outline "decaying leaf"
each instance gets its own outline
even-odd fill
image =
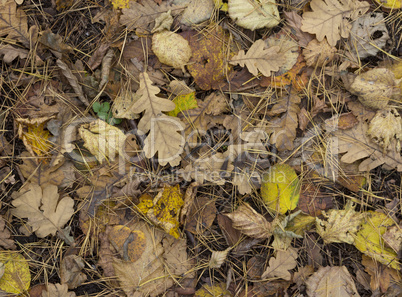
[[[43,238],[50,234],[55,235],[57,231],[64,227],[64,226],[70,219],[74,212],[74,200],[67,196],[63,198],[59,201],[58,187],[50,184],[40,186],[36,184],[29,183],[18,192],[14,192],[12,195],[13,200],[12,205],[16,208],[11,211],[13,215],[22,218],[28,218],[28,223],[35,232],[37,236]]]
[[[229,248],[223,251],[213,251],[209,262],[209,267],[213,269],[219,269],[226,259],[229,252],[230,252],[231,248]]]
[[[20,294],[24,292],[29,289],[31,280],[31,276],[28,263],[26,259],[22,255],[18,253],[6,251],[0,251],[0,261],[4,266],[4,273],[0,280],[0,290],[13,294]]]
[[[303,238],[304,232],[303,228],[307,228],[310,223],[312,218],[302,216],[305,218],[304,223],[299,220],[298,226],[291,222],[300,215],[301,211],[299,211],[292,213],[279,222],[278,222],[276,227],[273,232],[274,236],[274,241],[272,242],[272,246],[275,251],[281,250],[284,251],[288,250],[294,238]],[[292,226],[289,225],[292,224]]]
[[[212,285],[205,284],[202,288],[201,288],[196,291],[195,294],[196,297],[214,297],[219,296],[232,297],[232,295],[226,288],[226,284],[224,283],[216,283]]]
[[[42,34],[38,41],[42,43],[44,45],[55,51],[59,52],[61,54],[68,54],[72,52],[73,50],[71,46],[66,45],[63,41],[62,37],[58,34],[54,34],[49,28],[42,32],[41,31]]]
[[[228,3],[228,9],[229,15],[236,23],[238,25],[247,29],[255,30],[266,27],[266,28],[270,28],[274,27],[279,24],[280,19],[279,12],[275,0],[263,1],[259,1],[253,0],[249,1],[245,0],[230,0]]]
[[[349,20],[355,20],[369,9],[369,3],[364,1],[360,1],[344,0],[340,1],[336,0],[313,0],[310,4],[312,11],[310,12],[304,12],[301,29],[306,32],[308,32],[316,35],[317,40],[321,42],[326,36],[329,45],[334,46],[341,37],[345,38],[349,37],[349,34],[351,27]]]
[[[114,9],[120,9],[129,8],[129,0],[113,0],[109,1],[112,3]]]
[[[396,143],[396,149],[400,148],[400,142],[402,138],[402,119],[398,111],[394,108],[382,108],[384,109],[378,110],[374,118],[370,121],[369,126],[367,133],[371,140],[380,145],[384,149],[384,153],[388,150],[388,146],[390,145],[391,141],[395,139]]]
[[[370,211],[364,213],[365,215],[362,221],[361,228],[356,237],[354,244],[358,250],[370,257],[381,263],[394,269],[399,270],[400,266],[397,255],[391,248],[385,247],[383,241],[382,236],[386,231],[388,227],[393,225],[396,223],[393,220],[383,213]]]
[[[401,277],[397,270],[385,266],[385,265],[381,264],[369,257],[363,254],[362,259],[362,263],[365,267],[365,271],[371,276],[370,281],[370,287],[372,291],[376,291],[376,290],[380,289],[382,293],[385,293],[390,286],[391,280],[397,282],[401,280]]]
[[[278,55],[283,56],[281,57],[282,63],[279,67],[279,71],[276,72],[274,76],[277,76],[289,71],[298,61],[298,58],[300,54],[299,45],[293,37],[283,30],[282,30],[276,34],[271,35],[269,38],[265,39],[265,43],[267,48],[279,46]]]
[[[182,198],[182,194],[180,190],[180,186],[178,185],[173,187],[167,186],[155,196],[152,201],[142,201],[137,207],[150,219],[153,224],[160,227],[167,233],[171,235],[176,238],[179,238],[180,236],[178,229],[179,225],[179,216],[181,208],[184,204],[184,202]]]
[[[355,77],[353,75],[349,75],[350,83],[345,83],[345,88],[349,90],[352,94],[357,95],[360,102],[367,107],[375,109],[381,109],[387,106],[389,100],[400,100],[401,89],[397,88],[401,80],[397,80],[394,74],[391,70],[384,68],[374,68]]]
[[[41,297],[76,297],[76,294],[73,292],[68,292],[68,286],[65,284],[53,284],[49,283],[46,288],[42,291]]]
[[[322,213],[327,220],[326,221],[322,220],[317,217],[316,222],[317,233],[321,236],[326,244],[333,242],[345,242],[349,244],[353,244],[355,240],[356,234],[363,218],[363,214],[355,211],[354,208],[355,207],[351,201],[346,204],[344,210],[336,210],[334,209],[327,212],[329,213]]]
[[[268,238],[272,235],[273,229],[272,224],[265,219],[262,215],[258,213],[248,204],[241,204],[233,213],[224,214],[232,220],[234,228],[240,230],[244,234],[251,237],[258,238]]]
[[[111,125],[100,119],[99,119],[87,124],[82,125],[78,130],[81,137],[85,142],[84,146],[93,154],[100,163],[108,159],[111,161],[114,161],[117,154],[123,156],[123,152],[124,144],[126,139],[126,135],[118,128]]]
[[[257,76],[259,71],[265,76],[270,76],[272,71],[278,71],[280,66],[282,65],[285,60],[283,56],[279,52],[280,47],[276,46],[265,49],[265,42],[261,39],[259,39],[250,47],[246,55],[244,50],[239,51],[237,55],[233,57],[230,61],[231,64],[236,65],[238,64],[243,67],[246,65],[250,73]]]
[[[349,42],[350,48],[352,52],[357,54],[357,56],[361,59],[365,58],[369,56],[375,56],[380,50],[384,48],[386,44],[389,39],[388,31],[386,27],[384,16],[381,12],[372,12],[361,17],[354,22],[352,26]]]
[[[271,257],[269,261],[269,265],[263,274],[262,273],[261,279],[274,278],[280,278],[286,280],[291,280],[291,275],[289,271],[296,267],[297,263],[296,259],[298,257],[297,253],[297,249],[290,248],[286,251],[278,251],[275,257]]]
[[[300,97],[294,94],[282,97],[279,102],[273,106],[269,114],[272,115],[281,115],[269,121],[268,128],[268,133],[272,133],[270,139],[271,144],[276,144],[276,146],[279,151],[292,150],[294,146],[293,142],[296,136],[296,130],[298,126],[298,116],[297,116],[300,111],[299,105],[300,101]]]
[[[139,118],[139,116],[136,111],[136,110],[133,109],[133,106],[136,102],[141,96],[131,92],[130,90],[122,90],[120,94],[115,98],[113,103],[112,110],[113,116],[116,118],[135,119]]]
[[[183,69],[191,57],[192,53],[188,41],[178,34],[170,31],[165,30],[158,33],[154,33],[152,40],[152,49],[155,54],[158,58],[160,62],[175,68]]]
[[[306,283],[307,287],[307,295],[310,297],[342,296],[349,297],[356,297],[360,296],[358,292],[352,277],[349,272],[345,266],[334,266],[332,267],[328,266],[326,267],[321,267],[308,279]]]
[[[294,169],[286,164],[276,164],[270,168],[262,177],[261,192],[261,196],[266,205],[273,211],[283,214],[290,210],[293,210],[297,206],[300,194],[300,181]]]
[[[208,196],[199,196],[194,198],[194,200],[190,207],[185,223],[185,230],[186,230],[194,234],[200,234],[211,227],[213,223],[216,216],[216,212],[217,212],[215,204],[215,200]]]
[[[302,16],[298,15],[296,11],[284,11],[285,18],[287,23],[287,26],[285,26],[285,30],[290,28],[290,32],[295,35],[296,39],[298,40],[299,46],[304,47],[306,47],[308,43],[314,39],[314,36],[301,30],[302,20]]]
[[[114,248],[119,254],[122,259],[126,261],[136,262],[142,255],[145,250],[147,242],[146,241],[145,235],[142,231],[138,230],[132,230],[128,227],[121,225],[117,225],[109,227],[106,227],[110,229],[108,233],[109,241]]]
[[[61,260],[60,271],[60,281],[62,285],[67,283],[68,289],[72,289],[76,288],[82,284],[88,278],[82,271],[85,266],[84,262],[82,258],[76,255],[69,255],[65,257]]]
[[[192,56],[188,64],[187,68],[194,79],[195,83],[203,90],[218,89],[220,85],[226,78],[231,69],[227,62],[227,49],[229,41],[227,33],[223,30],[221,26],[214,26],[211,28],[206,28],[203,32],[193,31],[188,31],[181,34],[189,42],[192,52]]]

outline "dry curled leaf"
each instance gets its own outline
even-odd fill
[[[285,251],[280,251],[282,250],[277,251],[276,257],[271,257],[269,261],[269,265],[261,277],[262,279],[273,278],[280,278],[286,280],[291,280],[291,275],[289,271],[295,268],[297,264],[296,260],[298,256],[297,253],[297,249],[291,248]]]
[[[14,192],[12,195],[13,198],[12,205],[16,208],[11,211],[13,215],[22,218],[28,218],[28,223],[35,232],[37,236],[43,238],[50,234],[55,235],[57,231],[64,227],[64,226],[70,219],[74,212],[74,200],[67,196],[63,198],[59,201],[58,186],[48,184],[41,187],[39,185],[29,183],[18,192]]]
[[[351,28],[350,19],[353,21],[366,12],[369,8],[369,3],[364,1],[344,0],[340,1],[336,0],[314,0],[310,2],[311,12],[305,12],[303,15],[302,25],[301,29],[312,34],[316,34],[317,40],[321,42],[326,37],[330,46],[334,46],[341,37],[345,38],[349,37],[349,33]]]
[[[285,62],[283,55],[278,51],[280,50],[279,46],[275,46],[265,49],[265,42],[261,39],[259,39],[251,46],[247,52],[247,54],[242,50],[230,60],[230,64],[236,65],[238,64],[242,67],[246,66],[248,68],[249,72],[256,76],[257,76],[259,71],[265,76],[270,76],[272,71],[278,71],[280,66]]]
[[[233,213],[224,214],[232,220],[234,229],[237,229],[246,235],[255,238],[268,238],[272,235],[273,229],[272,224],[265,219],[262,215],[258,213],[248,204],[241,204]]]
[[[307,295],[310,297],[341,296],[349,297],[356,297],[360,296],[358,292],[352,277],[345,266],[334,266],[332,267],[329,266],[325,267],[321,267],[308,279],[306,283],[307,287]]]
[[[57,65],[61,70],[63,74],[67,79],[76,94],[81,101],[83,103],[87,106],[89,106],[89,102],[87,98],[84,95],[82,87],[79,83],[77,78],[72,72],[69,68],[67,64],[62,61],[63,60],[58,59],[56,63],[57,63]]]

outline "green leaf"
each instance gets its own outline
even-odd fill
[[[263,200],[268,207],[275,212],[277,211],[284,215],[287,211],[292,210],[297,206],[300,194],[300,181],[294,169],[286,164],[276,164],[269,169],[262,177],[261,194]]]
[[[105,102],[101,104],[101,108],[100,111],[103,112],[107,113],[110,109],[110,104],[109,102]]]
[[[173,99],[173,101],[176,105],[175,109],[167,113],[167,115],[176,117],[178,113],[188,110],[198,108],[197,99],[196,101],[195,95],[195,91],[184,95],[180,95]]]
[[[95,102],[92,107],[93,111],[96,113],[98,113],[99,112],[101,108],[101,104],[99,102]]]

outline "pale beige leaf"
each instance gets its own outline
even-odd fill
[[[298,257],[297,253],[297,249],[290,248],[285,251],[278,251],[275,257],[271,257],[269,261],[269,266],[262,275],[260,279],[275,278],[280,278],[286,280],[291,280],[291,275],[289,271],[290,270],[296,267],[297,263],[296,259]]]
[[[214,10],[215,6],[215,4],[213,0],[191,0],[190,2],[184,11],[182,17],[180,21],[180,23],[184,25],[189,26],[193,24],[198,24],[209,19],[211,16]]]
[[[301,29],[305,32],[316,34],[317,41],[322,41],[326,36],[329,45],[334,46],[341,37],[345,38],[349,37],[349,33],[351,29],[351,25],[349,20],[353,21],[358,18],[359,14],[364,14],[369,8],[369,3],[364,1],[361,2],[356,0],[311,0],[310,5],[312,12],[304,12]]]
[[[155,19],[155,23],[154,28],[153,28],[151,33],[157,33],[161,32],[165,30],[170,31],[170,29],[173,23],[173,18],[171,14],[171,13],[170,9],[169,11],[161,14]]]
[[[400,146],[400,142],[402,138],[402,119],[398,111],[394,108],[383,108],[385,109],[378,110],[374,118],[370,121],[369,126],[367,133],[371,140],[379,145],[383,148],[384,154],[387,150],[392,140],[395,140],[397,145],[397,151]]]
[[[273,230],[273,226],[260,214],[255,211],[249,204],[241,204],[233,213],[224,214],[232,220],[234,228],[239,230],[244,234],[251,237],[258,238],[269,238],[272,234]]]
[[[328,220],[322,220],[316,217],[316,224],[317,232],[323,239],[326,244],[334,242],[344,242],[349,244],[353,244],[355,240],[356,234],[363,218],[362,214],[355,211],[354,208],[355,207],[350,200],[346,205],[344,210],[335,210],[335,209],[328,211],[328,213],[323,212],[324,217]]]
[[[334,266],[332,267],[328,266],[326,267],[321,267],[308,279],[306,283],[307,287],[307,295],[310,297],[325,297],[330,296],[349,297],[347,296],[359,297],[355,284],[352,277],[345,266]]]
[[[133,108],[134,103],[142,96],[135,93],[134,93],[129,90],[125,89],[126,90],[122,90],[120,94],[115,98],[113,103],[112,110],[113,115],[115,118],[136,119],[140,117],[140,116]]]
[[[313,66],[311,67],[317,66],[321,67],[330,62],[334,59],[337,49],[329,45],[326,39],[320,42],[314,38],[307,46],[302,52],[308,66]]]
[[[3,57],[3,61],[8,64],[9,64],[13,61],[18,57],[21,59],[24,59],[28,57],[29,51],[25,49],[15,47],[8,44],[1,44],[0,47],[0,55],[4,55]]]
[[[59,60],[56,61],[57,65],[61,70],[63,74],[67,79],[76,94],[81,101],[83,103],[87,106],[89,106],[89,102],[87,98],[84,95],[82,87],[79,83],[77,78],[72,72],[69,68],[66,63],[65,63],[59,59]]]
[[[68,288],[66,284],[60,285],[62,284],[50,284],[50,282],[47,286],[47,288],[42,291],[41,297],[74,297],[77,295],[73,292],[68,292]]]
[[[100,163],[107,159],[114,161],[117,154],[122,154],[126,138],[126,135],[118,128],[108,124],[100,119],[97,120],[90,123],[82,125],[78,130],[81,137],[84,141],[84,145],[96,158]]]
[[[229,248],[223,251],[212,251],[212,254],[209,263],[209,267],[213,269],[219,269],[226,259],[229,252],[230,252],[231,248]]]
[[[63,227],[70,219],[74,212],[74,200],[67,196],[63,198],[59,201],[59,196],[57,186],[48,184],[42,187],[36,184],[32,184],[30,183],[18,192],[13,193],[13,198],[12,205],[16,208],[11,210],[13,215],[22,218],[28,218],[28,223],[35,232],[37,236],[42,238],[50,234],[55,235],[57,231]]]
[[[292,69],[292,68],[297,62],[299,55],[299,45],[293,37],[287,34],[282,34],[280,31],[279,33],[271,35],[269,38],[265,39],[265,47],[269,49],[272,47],[279,46],[277,57],[279,57],[282,61],[281,65],[279,66],[279,70],[274,75],[280,75]]]
[[[155,54],[158,58],[160,62],[175,68],[183,69],[191,57],[192,53],[190,46],[187,40],[180,35],[176,33],[165,30],[161,32],[154,34],[152,38],[152,49]]]
[[[397,253],[399,253],[401,249],[402,245],[402,231],[400,226],[396,225],[391,227],[382,235],[382,239],[383,238],[385,243],[389,246]]]
[[[247,29],[254,30],[266,27],[266,28],[270,28],[274,27],[279,24],[280,19],[279,12],[275,0],[262,1],[254,0],[230,0],[228,3],[228,8],[229,16],[235,21],[237,25]]]
[[[280,48],[279,46],[273,46],[269,48],[265,48],[265,42],[261,39],[259,39],[250,47],[246,55],[244,50],[240,50],[237,55],[236,55],[230,60],[230,64],[236,65],[238,64],[242,67],[246,66],[248,68],[249,72],[256,76],[257,76],[259,71],[265,76],[270,77],[272,71],[278,71],[280,66],[286,61],[281,53],[279,52]]]

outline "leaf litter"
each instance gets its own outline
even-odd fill
[[[399,197],[402,171],[401,68],[400,1],[372,2],[354,0],[270,1],[239,0],[221,1],[144,0],[140,1],[47,1],[41,2],[4,0],[0,5],[0,61],[3,71],[0,77],[1,94],[0,185],[2,192],[0,226],[0,294],[18,294],[34,296],[157,296],[189,295],[202,296],[269,296],[277,294],[285,296],[397,296],[402,293],[400,267],[402,241]]]

